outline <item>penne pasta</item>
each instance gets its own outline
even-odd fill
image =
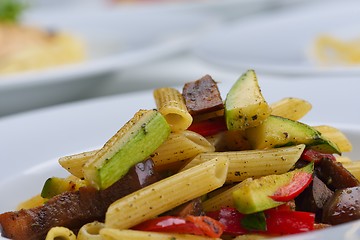
[[[292,97],[288,97],[288,98],[281,99],[281,100],[270,105],[272,109],[272,115],[274,115],[284,117],[293,120],[298,120],[305,116],[310,110],[311,110],[312,106],[308,101],[301,99]]]
[[[350,162],[344,162],[342,163],[344,167],[360,181],[360,161],[354,161]]]
[[[84,177],[83,168],[86,162],[94,156],[98,150],[92,150],[94,151],[90,151],[72,155],[66,156],[59,158],[58,162],[62,167],[73,175],[79,178],[83,178]]]
[[[286,147],[263,150],[256,150],[238,151],[224,152],[202,153],[198,155],[181,170],[185,170],[214,158],[217,157],[225,158],[229,159],[229,168],[226,180],[227,183],[236,182],[240,182],[250,177],[255,178],[272,174],[280,174],[289,171],[300,157],[306,145],[300,144],[301,145]]]
[[[207,152],[214,152],[215,150],[214,146],[210,143],[201,135],[191,131],[186,130],[182,132],[176,133],[171,133],[167,140],[154,152],[151,156],[155,164],[155,166],[166,165],[176,162],[182,161],[194,157],[200,153]]]
[[[222,192],[213,196],[206,200],[202,203],[203,209],[205,212],[218,210],[222,208],[223,207],[235,207],[233,201],[233,192],[239,188],[248,181],[251,181],[251,177],[241,182]]]
[[[110,228],[105,228],[100,231],[100,232],[102,239],[107,240],[212,240],[210,239],[217,240],[222,240],[219,238],[214,238],[199,236],[188,234],[165,233],[151,232],[146,231],[126,230],[122,230]]]
[[[46,236],[45,240],[60,240],[58,239],[65,240],[76,240],[76,235],[69,229],[65,227],[54,227],[50,229]]]
[[[258,234],[247,234],[243,235],[240,235],[232,239],[233,240],[258,240],[267,239],[274,238],[271,236],[262,235]]]
[[[192,121],[192,117],[188,111],[184,101],[183,97],[179,91],[173,88],[159,88],[154,90],[153,94],[158,111],[164,116],[171,128],[173,132],[177,132],[185,130],[191,125]]]
[[[77,240],[101,240],[103,239],[101,235],[100,234],[100,230],[104,228],[104,223],[95,221],[95,222],[88,223],[82,226],[79,231],[78,233]]]
[[[346,137],[344,133],[343,133],[338,129],[334,127],[325,125],[320,125],[322,126],[315,126],[314,128],[318,131],[325,137],[336,144],[342,153],[343,152],[350,152],[352,149],[352,145],[348,138]]]
[[[226,178],[228,167],[228,160],[223,158],[215,158],[211,160],[182,172],[178,173],[124,197],[111,204],[106,213],[105,222],[106,227],[122,229],[129,228],[144,221],[152,218],[190,200],[203,195],[217,188],[221,187],[224,183]]]
[[[21,203],[17,206],[17,210],[24,209],[28,209],[40,206],[43,204],[44,204],[45,200],[46,199],[42,198],[40,194],[39,194]]]
[[[339,155],[335,156],[337,162],[345,163],[348,162],[352,162],[352,161],[349,157],[341,156],[337,156]]]

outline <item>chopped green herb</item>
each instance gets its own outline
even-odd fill
[[[245,228],[251,231],[266,231],[267,227],[266,226],[266,218],[264,212],[256,212],[258,213],[249,214],[244,217],[241,221],[241,225]]]
[[[1,0],[0,3],[0,22],[17,22],[22,12],[26,7],[25,4],[20,2],[16,0]]]

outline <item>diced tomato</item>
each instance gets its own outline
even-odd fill
[[[289,184],[282,187],[277,190],[273,195],[269,197],[276,201],[282,202],[286,202],[291,200],[293,199],[301,193],[311,182],[313,178],[312,174],[307,172],[297,172],[292,179]]]
[[[315,164],[319,162],[322,158],[328,158],[334,161],[336,161],[336,159],[333,154],[322,153],[312,149],[308,149],[308,148],[304,150],[301,156],[301,159],[311,162],[313,161]]]
[[[201,135],[207,137],[205,136],[210,136],[226,130],[227,130],[227,128],[225,120],[223,116],[219,117],[218,117],[205,120],[198,122],[192,123],[188,129],[188,130],[193,131],[200,134]]]
[[[266,219],[267,229],[266,233],[274,235],[285,235],[298,233],[310,231],[314,229],[315,217],[314,213],[295,211],[279,211],[274,209],[270,209],[265,211]]]
[[[192,234],[202,236],[206,236],[216,238],[221,236],[223,232],[223,225],[214,219],[207,216],[193,216],[189,215],[185,218],[170,216],[164,216],[151,219],[140,224],[132,228],[136,230],[159,232],[167,232],[187,234]]]

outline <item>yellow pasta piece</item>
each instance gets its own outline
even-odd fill
[[[310,110],[311,110],[312,106],[308,101],[298,98],[290,97],[282,99],[281,100],[270,105],[272,109],[272,115],[280,116],[283,117],[288,118],[292,120],[298,120],[305,116]]]
[[[92,150],[94,151],[90,151],[72,155],[68,156],[61,157],[58,161],[61,166],[73,175],[79,178],[83,178],[84,177],[83,168],[86,162],[94,156],[98,150]]]
[[[28,209],[40,206],[45,202],[45,199],[40,196],[40,194],[39,194],[21,203],[17,206],[17,210],[24,209]]]
[[[215,211],[220,209],[223,207],[235,207],[233,200],[233,191],[237,190],[239,188],[244,184],[245,184],[249,181],[251,181],[251,178],[249,178],[245,180],[222,192],[206,200],[202,203],[203,208],[205,212],[210,211]]]
[[[348,152],[352,151],[352,145],[348,138],[346,137],[344,133],[343,133],[338,129],[334,127],[325,125],[321,125],[319,126],[315,126],[314,128],[321,133],[324,137],[328,139],[337,145],[341,152]]]
[[[105,227],[104,223],[96,221],[94,222],[88,223],[82,226],[79,231],[78,233],[77,240],[101,240],[103,239],[100,234],[100,230],[104,228]]]
[[[314,56],[316,60],[323,64],[330,65],[334,65],[339,64],[343,65],[352,64],[360,64],[360,40],[356,39],[348,41],[337,38],[333,36],[327,35],[319,35],[315,41],[313,50]]]
[[[188,111],[184,101],[183,97],[179,91],[173,88],[159,88],[154,90],[153,94],[158,111],[164,116],[171,128],[173,132],[177,132],[185,130],[191,125],[192,121],[192,117]]]
[[[194,157],[198,154],[204,152],[211,152],[215,151],[214,146],[205,138],[201,135],[191,131],[186,130],[178,133],[171,133],[168,139],[152,154],[152,158],[154,162],[157,167],[162,166],[166,166],[175,162],[183,161]],[[83,169],[84,164],[96,154],[99,151],[97,150],[90,151],[81,153],[68,156],[61,157],[59,160],[60,165],[65,169],[75,176],[79,178],[84,178]]]
[[[259,234],[247,234],[243,235],[240,235],[232,239],[233,240],[257,240],[268,239],[273,238],[272,236],[268,236]]]
[[[215,150],[214,146],[210,143],[201,135],[191,131],[187,130],[179,133],[171,133],[167,140],[152,154],[152,158],[155,164],[155,166],[164,165],[188,159],[194,157],[200,153],[207,152],[214,152]]]
[[[349,157],[343,156],[337,156],[339,155],[335,156],[337,162],[345,163],[348,162],[352,162],[352,161]]]
[[[106,213],[105,222],[106,227],[122,229],[126,229],[158,215],[186,202],[209,192],[220,187],[224,184],[226,178],[228,167],[228,160],[223,158],[216,158],[182,172],[176,174],[150,185],[124,197],[111,204]]]
[[[281,174],[289,171],[300,157],[305,147],[304,143],[299,145],[272,149],[260,150],[235,151],[225,152],[202,153],[197,156],[184,167],[184,170],[205,162],[216,157],[226,158],[229,159],[229,168],[226,180],[227,183],[242,181],[250,177],[255,178],[272,174]]]
[[[344,167],[360,181],[360,161],[354,161],[350,162],[344,162],[342,163]]]
[[[76,240],[76,235],[69,229],[65,227],[54,227],[49,230],[45,239],[46,240],[59,240],[57,239],[66,240]]]
[[[222,240],[219,238],[213,238],[193,235],[187,234],[165,233],[149,232],[145,231],[129,230],[122,230],[109,228],[105,228],[100,231],[100,232],[102,239],[107,240]]]

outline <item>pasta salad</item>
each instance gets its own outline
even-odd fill
[[[217,82],[209,75],[184,84],[182,91],[169,87],[155,89],[153,93],[156,109],[141,109],[100,148],[92,151],[61,157],[58,163],[69,172],[68,178],[48,177],[38,195],[19,204],[18,209],[0,214],[2,236],[12,239],[80,240],[85,239],[203,239],[261,239],[314,231],[355,220],[360,218],[360,163],[341,155],[352,150],[351,141],[338,129],[328,125],[311,126],[300,121],[311,109],[311,104],[303,99],[287,97],[270,104],[264,99],[254,70],[247,70],[234,84],[223,100]]]

